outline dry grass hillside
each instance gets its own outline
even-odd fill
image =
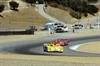
[[[44,18],[39,14],[37,13],[39,12],[36,12],[34,7],[30,7],[28,8],[24,8],[19,10],[18,12],[14,11],[6,12],[1,15],[4,17],[0,17],[0,28],[3,28],[1,29],[6,28],[8,29],[13,28],[26,28],[32,25],[40,26],[47,22],[48,22],[48,20]]]
[[[63,21],[69,24],[73,24],[79,22],[79,20],[76,19],[71,16],[70,13],[69,9],[67,9],[67,11],[57,8],[49,6],[48,7],[46,11],[47,13],[57,18],[58,19]],[[87,20],[87,18],[95,17],[96,16],[93,16],[89,14],[88,13],[88,17],[86,18],[87,17],[82,17],[82,19],[80,21],[86,19]],[[97,7],[100,9],[100,7],[98,5]],[[99,9],[99,11],[100,11],[100,10]]]
[[[1,1],[0,2],[1,4],[5,4],[6,6],[5,10],[8,12],[3,11],[5,12],[1,13],[2,17],[0,17],[0,30],[6,30],[10,29],[8,30],[12,29],[10,30],[18,28],[16,29],[25,29],[32,25],[34,25],[38,28],[39,27],[45,23],[49,21],[43,17],[36,11],[34,5],[33,7],[24,2],[20,0],[13,0],[19,3],[19,9],[18,7],[19,11],[12,11],[8,8],[10,8],[8,2],[12,0],[3,0]]]
[[[31,25],[41,26],[42,25],[47,22],[49,21],[36,12],[34,7],[28,7],[27,9],[25,6],[27,5],[20,0],[16,0],[18,3],[19,1],[20,7],[24,7],[26,8],[24,8],[19,10],[18,12],[14,11],[7,12],[2,14],[3,17],[0,17],[0,29],[4,29],[17,28],[26,28],[30,26]],[[78,22],[78,20],[74,18],[69,15],[69,11],[67,11],[57,8],[55,8],[48,6],[47,10],[46,11],[46,12],[60,20],[61,20],[67,23],[72,24]],[[10,0],[2,0],[1,2],[0,0],[1,3],[9,1]],[[89,17],[94,17],[90,15],[89,15]],[[84,19],[83,17],[82,19]]]
[[[68,11],[62,10],[61,9],[48,6],[47,10],[46,11],[47,13],[57,18],[58,19],[63,21],[67,23],[73,23],[77,21],[75,18],[73,18],[70,16]]]

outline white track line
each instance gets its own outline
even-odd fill
[[[95,52],[83,51],[77,50],[80,46],[85,45],[89,45],[87,43],[83,43],[83,44],[74,45],[69,47],[69,49],[76,51],[84,52],[91,53],[95,53],[97,52]],[[97,53],[97,54],[98,54],[99,53]]]

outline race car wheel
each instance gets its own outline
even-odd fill
[[[61,50],[59,53],[63,53]]]
[[[48,51],[47,50],[47,47],[43,47],[44,52]]]

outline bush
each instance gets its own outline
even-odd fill
[[[2,12],[4,10],[5,6],[4,5],[0,5],[0,12]]]
[[[88,1],[84,0],[45,0],[50,4],[52,5],[50,6],[59,7],[59,5],[61,5],[66,8],[67,7],[72,9],[73,11],[78,12],[82,14],[86,17],[88,16],[88,13],[93,15],[98,12],[98,8],[94,5],[91,5],[87,2],[89,1],[89,2],[93,1],[91,2],[96,1],[98,0],[87,0]],[[74,14],[76,13],[73,14],[71,15],[76,17]],[[51,4],[52,3],[54,4]]]
[[[38,0],[39,4],[43,4],[44,2],[44,0]]]
[[[93,5],[88,5],[88,13],[92,14],[93,15],[98,12],[99,9],[95,6]]]
[[[75,18],[77,19],[81,19],[82,16],[81,13],[73,11],[69,13],[71,14],[70,15]]]
[[[54,7],[58,7],[58,4],[56,3],[50,3],[50,6]]]
[[[94,3],[98,2],[98,0],[88,0],[89,2],[93,2]]]
[[[9,3],[10,7],[12,10],[16,10],[18,7],[19,5],[20,4],[15,1],[10,1]]]
[[[22,0],[24,1],[32,5],[32,4],[36,2],[35,0]]]
[[[83,14],[86,18],[88,15],[88,13],[83,13]]]

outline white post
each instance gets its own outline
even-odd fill
[[[99,30],[99,14],[97,12],[97,24]]]

